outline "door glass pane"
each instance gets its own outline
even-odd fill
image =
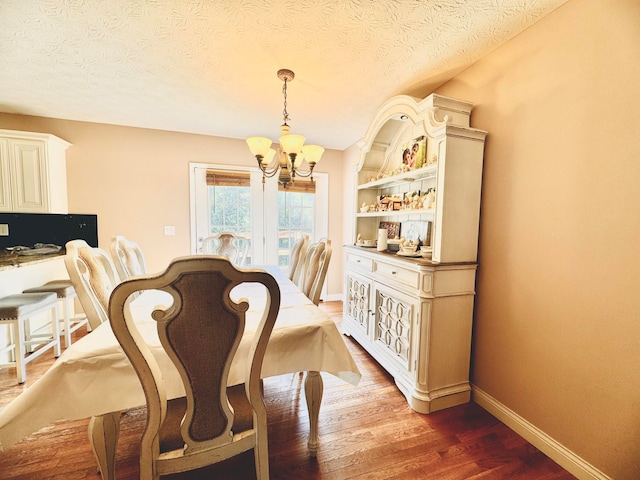
[[[245,264],[252,265],[251,251],[251,187],[247,186],[217,186],[207,186],[208,190],[210,219],[208,235],[224,232],[229,232],[247,239],[249,247]]]
[[[293,192],[282,190],[278,192],[279,223],[278,226],[278,264],[284,271],[288,268],[290,251],[293,244],[305,234],[309,235],[310,239],[314,239],[314,210],[315,202],[314,193]]]

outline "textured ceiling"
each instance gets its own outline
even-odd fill
[[[421,97],[566,2],[562,0],[168,0],[0,0],[0,111],[4,112],[240,138],[259,134],[277,140],[282,119],[282,84],[275,74],[279,68],[291,68],[297,76],[288,86],[288,108],[293,133],[305,134],[308,143],[317,143],[329,148],[344,149],[361,138],[378,106],[397,93]]]

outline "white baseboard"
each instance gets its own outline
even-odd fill
[[[341,293],[336,293],[338,294],[334,294],[326,295],[326,296],[322,298],[322,300],[327,301],[336,301],[340,300],[340,301],[344,299],[344,295]]]
[[[520,416],[475,385],[472,385],[472,400],[482,407],[524,438],[549,457],[580,480],[613,480],[597,469]]]

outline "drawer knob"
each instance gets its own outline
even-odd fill
[[[391,274],[394,275],[396,274],[396,271],[392,271]]]

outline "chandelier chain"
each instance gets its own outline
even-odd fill
[[[288,115],[287,108],[287,80],[286,76],[283,80],[284,82],[282,91],[283,93],[284,102],[283,115],[283,120],[285,125],[286,125],[288,120],[290,120],[289,113]]]

